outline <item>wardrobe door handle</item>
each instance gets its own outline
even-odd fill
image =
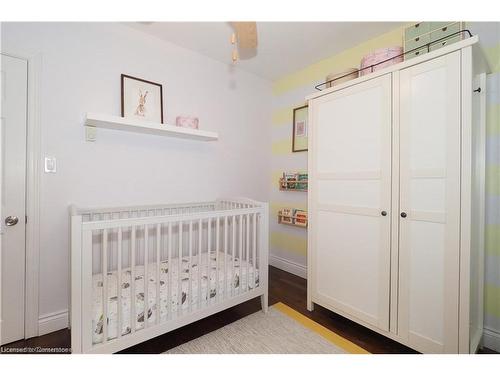
[[[387,212],[386,211],[382,211],[381,214],[383,216],[387,216]]]
[[[407,217],[407,213],[405,212],[401,212],[400,216],[403,218],[406,218]]]

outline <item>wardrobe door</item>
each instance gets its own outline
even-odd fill
[[[391,76],[385,75],[332,93],[314,100],[310,104],[311,120],[309,158],[309,208],[310,212],[309,231],[309,264],[310,300],[347,316],[383,330],[389,330],[390,229],[391,175]]]
[[[400,71],[400,141],[399,145],[400,161],[400,214],[399,223],[400,253],[399,326],[399,334],[407,339],[410,346],[427,353],[458,352],[459,236],[460,204],[460,133],[461,129],[460,110],[460,52],[455,52]]]

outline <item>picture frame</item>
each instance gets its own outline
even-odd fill
[[[163,112],[163,88],[161,84],[125,74],[121,74],[121,116],[123,117],[136,119],[163,124],[164,115]]]
[[[304,105],[293,109],[293,123],[292,146],[292,152],[299,152],[308,151],[308,105]]]

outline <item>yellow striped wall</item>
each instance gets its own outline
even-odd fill
[[[500,336],[500,23],[467,23],[474,34],[478,34],[480,38],[482,47],[491,68],[491,73],[487,78],[487,98],[488,102],[487,113],[487,148],[486,191],[485,266],[485,328]]]
[[[315,83],[322,82],[329,73],[342,71],[354,67],[358,67],[360,61],[363,56],[376,49],[386,46],[398,46],[402,45],[402,28],[397,28],[392,31],[358,45],[343,52],[322,60],[296,72],[290,74],[274,82],[273,87],[273,94],[279,95],[302,86],[310,86],[312,91]]]

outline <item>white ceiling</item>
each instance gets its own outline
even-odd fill
[[[250,51],[250,56],[241,55],[241,60],[236,63],[238,67],[262,77],[273,81],[287,74],[305,67],[313,63],[354,46],[366,40],[377,36],[403,25],[403,23],[385,22],[257,22],[258,38],[258,46],[257,51]],[[224,63],[231,63],[231,49],[230,38],[232,29],[228,22],[144,22],[127,24],[132,27],[185,48],[196,51],[204,55]]]

